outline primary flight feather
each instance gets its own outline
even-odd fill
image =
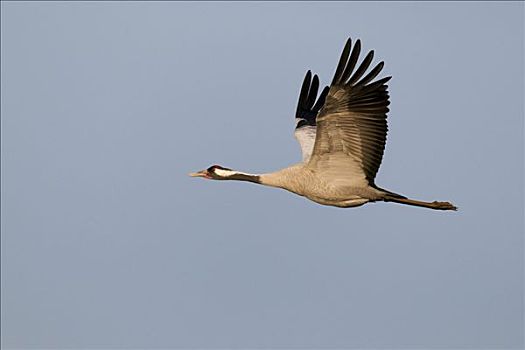
[[[358,65],[361,48],[361,43],[358,39],[352,47],[352,40],[348,38],[342,53],[331,84],[323,89],[319,95],[319,78],[308,70],[301,88],[295,117],[296,121],[295,136],[301,146],[302,162],[272,173],[262,174],[249,174],[216,165],[189,175],[209,179],[246,181],[284,189],[305,197],[320,204],[341,207],[353,207],[376,201],[392,202],[441,210],[457,210],[455,206],[448,202],[429,202],[414,200],[376,186],[375,178],[381,163],[386,142],[389,98],[387,83],[392,77],[376,79],[384,65],[382,61],[369,70],[375,51],[370,51]]]

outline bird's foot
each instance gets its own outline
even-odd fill
[[[448,202],[444,202],[434,201],[432,202],[433,208],[441,210],[452,210],[456,211],[457,209],[457,207],[452,204]]]

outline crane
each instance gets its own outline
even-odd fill
[[[389,98],[387,83],[392,77],[376,78],[384,67],[383,61],[368,70],[375,54],[373,50],[369,51],[360,64],[357,64],[361,51],[361,42],[358,38],[353,46],[350,37],[344,47],[331,84],[325,87],[318,96],[319,86],[319,77],[308,71],[302,83],[296,113],[296,125],[294,134],[300,145],[302,152],[302,162],[274,172],[262,174],[251,174],[212,164],[208,169],[189,174],[191,176],[214,180],[227,180],[246,181],[272,187],[284,189],[323,205],[347,208],[360,206],[370,202],[391,202],[439,210],[457,210],[456,206],[448,202],[437,201],[429,202],[411,199],[399,194],[378,187],[374,182],[381,163],[386,142]]]

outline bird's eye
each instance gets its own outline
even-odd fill
[[[223,167],[219,165],[214,165],[210,166],[207,170],[208,172],[212,172],[217,169],[224,170],[231,170],[231,169]]]

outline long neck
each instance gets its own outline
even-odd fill
[[[251,174],[239,172],[235,172],[232,174],[227,178],[225,179],[230,180],[244,181],[261,184],[261,176],[256,174]]]
[[[261,182],[260,178],[261,176],[257,174],[253,174],[245,173],[239,171],[222,169],[217,169],[216,168],[215,173],[220,176],[222,180],[229,180],[246,181],[260,184]]]
[[[251,174],[233,170],[229,170],[217,169],[216,174],[221,176],[225,180],[229,180],[246,181],[255,183],[267,186],[283,188],[287,188],[287,179],[291,180],[294,176],[293,170],[297,167],[291,167],[276,172],[263,174]]]

